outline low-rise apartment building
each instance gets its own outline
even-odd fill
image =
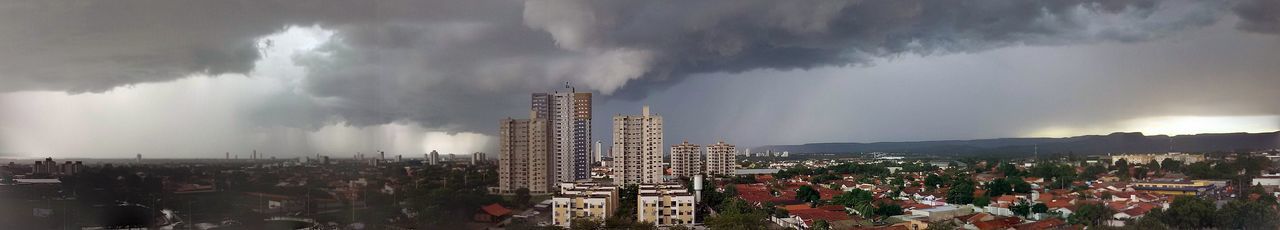
[[[637,206],[637,221],[653,223],[657,226],[689,225],[694,223],[696,204],[695,196],[686,188],[682,185],[678,184],[643,184],[639,186]]]
[[[590,218],[598,221],[602,221],[608,218],[614,212],[618,205],[618,192],[617,187],[611,186],[607,186],[596,183],[585,182],[583,183],[561,183],[560,188],[560,193],[552,198],[552,224],[561,227],[569,228],[573,219],[580,218]]]

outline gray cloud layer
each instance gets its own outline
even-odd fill
[[[357,1],[325,0],[189,1],[7,1],[0,5],[0,92],[48,90],[74,92],[99,92],[134,83],[167,81],[196,74],[249,73],[266,43],[257,39],[292,25],[316,25],[335,31],[335,39],[315,52],[294,57],[307,68],[302,97],[287,95],[271,99],[253,119],[272,125],[315,127],[335,119],[358,125],[372,125],[407,120],[443,130],[491,132],[494,118],[523,115],[528,92],[550,90],[568,80],[585,89],[633,100],[680,82],[692,74],[776,69],[783,70],[866,64],[874,60],[906,54],[938,54],[981,51],[1017,45],[1058,45],[1107,41],[1145,41],[1188,28],[1205,26],[1233,13],[1239,17],[1238,29],[1262,33],[1280,33],[1280,6],[1274,1],[1044,0],[989,0],[741,1],[578,1],[574,0],[488,1]]]

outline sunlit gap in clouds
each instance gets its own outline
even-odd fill
[[[357,151],[369,154],[383,150],[390,156],[420,157],[434,149],[442,153],[466,154],[487,150],[492,138],[478,133],[452,133],[424,128],[412,121],[370,126],[351,126],[341,121],[324,118],[325,114],[275,113],[283,117],[262,119],[260,110],[279,106],[270,102],[281,97],[291,97],[316,100],[301,90],[306,70],[294,62],[295,55],[314,51],[330,40],[334,32],[313,26],[309,27],[292,27],[257,40],[262,57],[255,64],[255,68],[247,77],[235,74],[215,76],[196,75],[172,81],[144,83],[121,87],[100,93],[71,94],[53,91],[24,91],[0,94],[0,157],[60,157],[127,158],[139,153],[149,158],[220,158],[235,154],[244,159],[254,150],[270,157],[289,158],[322,154],[337,157],[352,157]],[[309,119],[324,123],[320,126],[290,125],[280,124]]]
[[[1280,131],[1280,115],[1255,115],[1253,116],[1161,116],[1132,119],[1116,123],[1109,126],[1088,126],[1082,127],[1054,126],[1041,129],[1024,136],[1037,137],[1064,137],[1081,135],[1102,134],[1114,132],[1141,132],[1146,135],[1182,135],[1206,133],[1230,133],[1247,132],[1252,133]]]

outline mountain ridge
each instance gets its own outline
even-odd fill
[[[793,145],[767,145],[755,148],[772,151],[785,151],[802,154],[811,153],[848,153],[871,152],[892,152],[941,155],[960,155],[990,153],[997,154],[1069,153],[1074,154],[1095,154],[1180,151],[1185,152],[1206,152],[1221,151],[1275,149],[1280,148],[1280,131],[1260,133],[1211,133],[1184,135],[1145,135],[1139,132],[1118,132],[1105,135],[1089,135],[1055,138],[1036,137],[1018,138],[1000,138],[960,140],[912,141],[877,142],[862,143],[856,142],[830,142]]]

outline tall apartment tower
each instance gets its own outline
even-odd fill
[[[703,158],[702,150],[700,146],[695,144],[691,144],[686,140],[680,144],[672,145],[670,152],[670,159],[673,176],[681,176],[691,178],[696,175],[702,174],[703,170],[702,158]]]
[[[594,150],[592,158],[593,158],[593,164],[603,165],[603,155],[602,142],[600,141],[595,141],[594,146]]]
[[[613,178],[615,185],[646,184],[655,184],[663,182],[663,142],[662,119],[659,115],[650,115],[648,106],[643,106],[643,115],[619,115],[613,117],[613,142],[612,146],[613,170]]]
[[[518,188],[528,188],[532,194],[544,194],[553,192],[554,178],[553,158],[547,140],[547,120],[539,117],[534,113],[531,119],[504,119],[500,121],[499,140],[499,177],[498,194],[513,194]]]
[[[706,175],[733,175],[737,167],[736,158],[736,147],[723,141],[717,143],[706,147]]]
[[[555,179],[560,182],[570,182],[582,179],[589,179],[590,169],[592,102],[592,94],[587,92],[579,92],[565,84],[568,92],[536,93],[532,94],[531,108],[535,116],[547,119],[547,140],[550,144],[550,150],[554,157]]]
[[[426,157],[427,163],[430,165],[437,165],[440,163],[440,159],[439,154],[436,150],[432,150]]]

